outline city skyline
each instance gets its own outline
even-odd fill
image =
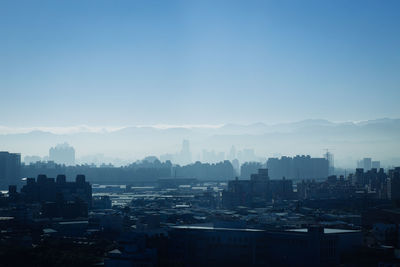
[[[370,157],[381,160],[384,166],[396,165],[400,160],[397,153],[399,148],[398,137],[400,126],[400,120],[390,119],[382,119],[355,123],[336,123],[323,120],[309,120],[286,124],[268,125],[260,123],[248,125],[231,124],[215,127],[197,127],[189,128],[175,127],[171,128],[139,127],[127,127],[112,131],[88,131],[67,133],[40,131],[0,135],[1,149],[21,153],[25,156],[37,155],[43,157],[48,155],[48,149],[56,144],[68,142],[76,149],[77,162],[84,163],[111,163],[119,165],[143,159],[147,156],[156,156],[162,159],[170,159],[171,155],[180,152],[182,140],[187,139],[191,142],[192,162],[197,160],[213,162],[217,159],[221,160],[227,158],[233,145],[238,150],[253,149],[254,156],[242,157],[241,161],[255,161],[278,156],[291,156],[307,154],[320,158],[327,148],[335,155],[335,162],[338,167],[353,168],[358,160],[366,157]]]
[[[400,0],[168,0],[0,0],[0,266],[40,266],[195,266],[291,266],[296,267],[311,266],[400,266]]]

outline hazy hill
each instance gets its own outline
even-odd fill
[[[75,147],[78,158],[94,154],[102,154],[106,156],[130,160],[136,160],[148,155],[156,155],[180,152],[182,140],[187,138],[190,142],[194,159],[198,158],[203,149],[221,151],[228,153],[231,146],[235,145],[236,149],[253,148],[258,156],[269,157],[279,154],[283,155],[310,154],[314,156],[322,156],[325,148],[334,152],[337,165],[354,166],[356,159],[368,156],[392,165],[399,164],[400,138],[400,119],[391,119],[385,118],[375,120],[359,122],[343,122],[337,123],[324,120],[307,120],[291,123],[269,125],[262,123],[257,123],[248,125],[228,124],[218,127],[174,127],[168,128],[150,127],[128,127],[113,131],[102,131],[94,132],[86,131],[68,134],[58,134],[37,130],[26,133],[0,134],[0,149],[22,153],[22,156],[29,155],[37,155],[44,156],[48,154],[48,149],[58,143],[67,142]]]

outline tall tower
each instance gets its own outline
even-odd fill
[[[334,155],[326,149],[326,154],[325,152],[324,157],[328,162],[328,175],[333,175],[334,173]]]
[[[235,159],[236,157],[236,150],[235,146],[232,145],[232,146],[229,153],[228,158],[228,160],[232,160],[231,161]]]
[[[371,169],[372,161],[372,159],[370,158],[364,158],[363,161],[363,165],[364,171],[367,171]]]
[[[19,154],[6,152],[1,150],[0,155],[0,188],[2,189],[6,189],[10,185],[20,185],[21,165],[21,155]]]
[[[182,145],[182,147],[180,155],[180,160],[182,164],[188,164],[192,162],[192,156],[191,154],[189,140],[183,140]]]

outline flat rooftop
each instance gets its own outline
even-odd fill
[[[328,228],[324,228],[324,234],[331,234],[348,233],[356,233],[361,232],[360,230],[356,230],[340,229]],[[290,229],[286,231],[295,232],[304,232],[304,233],[308,232],[308,229],[306,228],[303,228],[299,229]]]
[[[258,229],[252,229],[244,228],[246,229],[240,228],[221,228],[210,226],[198,226],[185,225],[181,226],[171,226],[171,228],[176,229],[182,229],[201,230],[206,230],[225,231],[240,231],[257,232],[264,232],[264,230]]]

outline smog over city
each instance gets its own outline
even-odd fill
[[[249,0],[183,1],[179,0],[53,1],[2,0],[0,6],[0,266],[400,266],[400,2],[395,0],[303,1]]]

